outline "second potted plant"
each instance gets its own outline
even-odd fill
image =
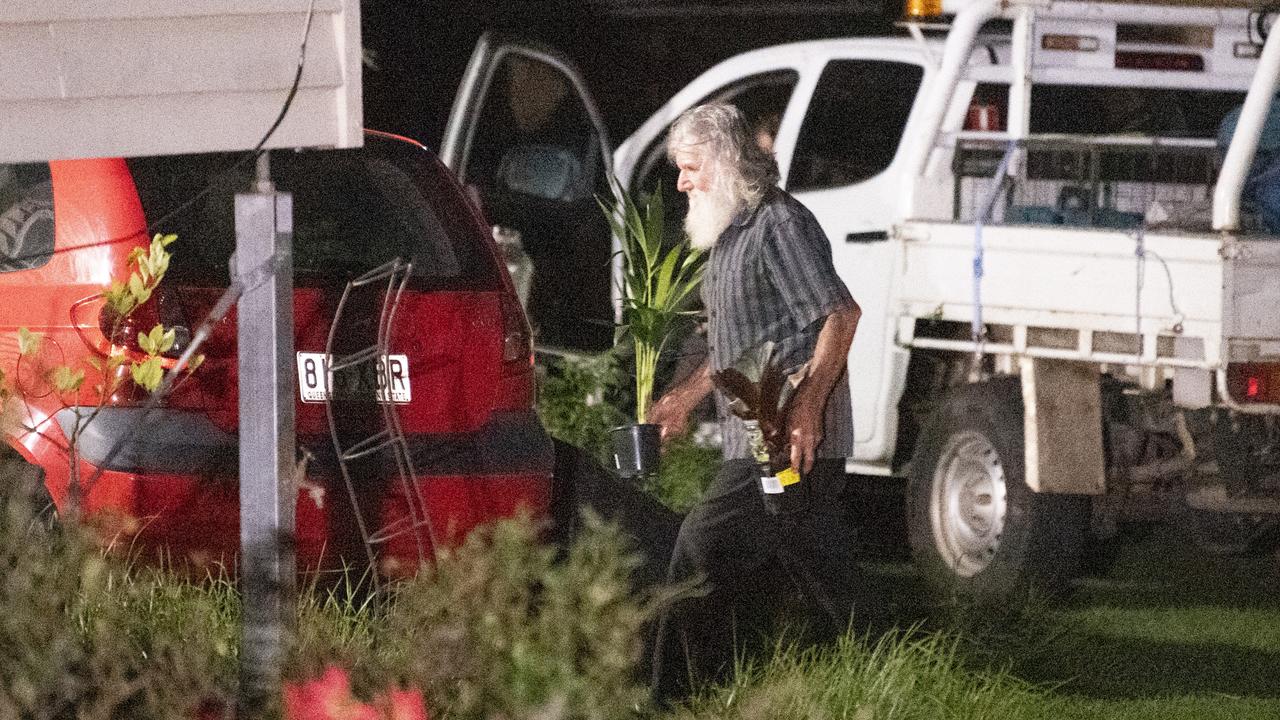
[[[685,309],[690,297],[699,285],[704,267],[703,252],[689,246],[684,238],[669,247],[664,247],[665,216],[660,188],[644,197],[642,208],[615,184],[615,203],[601,202],[601,207],[621,245],[623,260],[622,317],[615,343],[630,337],[635,353],[635,379],[636,423],[615,428],[613,434],[615,470],[624,477],[642,477],[657,473],[661,427],[645,422],[653,398],[654,383],[659,360],[678,323],[696,312]]]

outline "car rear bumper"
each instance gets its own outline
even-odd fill
[[[105,407],[79,432],[78,449],[83,460],[102,470],[142,474],[153,473],[166,474],[235,476],[238,463],[238,436],[220,428],[201,412],[166,408]],[[493,413],[488,422],[471,432],[412,435],[405,438],[416,476],[551,474],[554,462],[553,444],[533,411],[502,411]],[[79,411],[86,417],[95,409],[68,407],[54,415],[65,435],[70,438]],[[321,457],[331,454],[330,448],[322,448]]]

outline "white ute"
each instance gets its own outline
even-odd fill
[[[1280,503],[1280,241],[1242,194],[1280,71],[1280,41],[1267,33],[1277,12],[1235,2],[1207,5],[1025,0],[909,0],[903,37],[811,41],[757,50],[721,62],[681,90],[609,157],[603,124],[572,65],[549,49],[491,37],[480,42],[440,153],[505,226],[523,234],[534,263],[534,298],[540,282],[584,308],[607,307],[608,267],[594,260],[569,284],[555,280],[557,257],[609,257],[610,240],[590,228],[600,222],[590,193],[610,170],[633,193],[663,187],[674,232],[684,210],[665,151],[666,129],[681,112],[701,102],[720,101],[739,105],[777,155],[782,186],[813,210],[832,243],[835,265],[864,310],[849,360],[856,446],[847,468],[872,483],[905,476],[910,539],[917,562],[936,591],[973,598],[998,599],[1028,587],[1058,589],[1080,572],[1087,548],[1114,535],[1121,520],[1173,520],[1210,550],[1241,551],[1275,536]],[[584,110],[566,141],[520,128],[553,114],[548,96]],[[1245,104],[1228,150],[1219,146],[1219,124],[1239,104]],[[555,229],[578,244],[548,259],[544,235]],[[459,130],[490,114],[504,131]],[[576,221],[552,214],[576,208]]]
[[[849,470],[864,476],[907,476],[909,528],[915,559],[935,590],[991,600],[1032,585],[1056,590],[1080,571],[1086,544],[1113,536],[1120,519],[1174,519],[1212,550],[1241,550],[1266,537],[1280,511],[1280,244],[1239,201],[1280,67],[1280,42],[1265,42],[1273,16],[1243,7],[975,0],[925,1],[905,24],[912,37],[815,41],[759,50],[724,61],[684,88],[614,153],[618,176],[635,191],[670,179],[661,151],[667,126],[686,108],[712,99],[737,104],[772,140],[785,187],[815,213],[832,243],[835,265],[864,309],[863,321],[848,360],[857,436]],[[1243,101],[1242,119],[1225,158],[1217,143],[1219,122]],[[942,39],[934,38],[940,18],[926,16],[951,16]]]

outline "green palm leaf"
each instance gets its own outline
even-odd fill
[[[630,335],[635,348],[637,421],[643,423],[651,400],[656,366],[669,338],[680,322],[695,314],[683,306],[702,279],[703,253],[682,241],[664,252],[665,211],[660,187],[643,197],[643,208],[637,206],[614,179],[611,183],[614,197],[612,202],[596,198],[622,248],[623,274],[623,324],[615,331],[615,343]]]

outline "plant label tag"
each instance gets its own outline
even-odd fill
[[[761,476],[761,485],[762,489],[765,494],[780,494],[784,492],[783,485],[778,476]]]

